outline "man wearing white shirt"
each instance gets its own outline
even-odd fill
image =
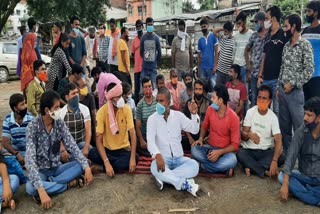
[[[275,113],[268,108],[272,100],[272,92],[271,88],[263,84],[258,90],[257,105],[248,110],[244,122],[244,126],[241,134],[242,138],[245,142],[242,143],[242,147],[237,154],[238,161],[243,165],[246,174],[248,177],[252,173],[262,178],[266,175],[271,177],[279,175],[278,168],[278,164],[283,164],[284,160],[282,156],[282,137],[280,131],[278,119]]]
[[[182,190],[190,192],[193,196],[197,196],[196,194],[199,189],[199,185],[195,183],[193,179],[199,172],[199,166],[196,161],[184,156],[181,141],[181,130],[194,134],[199,133],[200,119],[197,113],[197,106],[193,100],[189,103],[188,107],[191,113],[191,120],[186,117],[183,113],[176,111],[170,109],[170,91],[166,88],[160,88],[157,95],[157,101],[156,112],[150,116],[147,122],[147,141],[148,150],[154,159],[151,165],[151,172],[155,178],[161,191],[164,183],[172,184],[177,190]]]

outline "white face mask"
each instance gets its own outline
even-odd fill
[[[268,30],[271,26],[271,21],[270,20],[268,21],[264,21],[264,25],[265,29],[267,29]]]
[[[51,113],[49,109],[49,114],[50,116],[53,120],[57,120],[60,119],[61,111],[60,107],[59,109],[53,112],[52,111]]]
[[[125,102],[122,96],[117,102],[116,105],[117,108],[123,108],[125,104]]]

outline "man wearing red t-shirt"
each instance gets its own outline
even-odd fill
[[[203,123],[202,123],[199,140],[195,141],[191,150],[192,157],[199,162],[202,169],[210,173],[225,173],[229,176],[233,176],[233,169],[237,164],[236,155],[233,153],[238,150],[240,141],[240,122],[238,117],[234,111],[229,107],[227,105],[229,98],[228,92],[225,86],[221,85],[215,86],[211,101],[212,101],[212,105],[208,109]],[[203,139],[206,135],[207,131],[209,131],[209,135],[208,144],[203,144]]]

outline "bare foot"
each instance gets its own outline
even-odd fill
[[[2,204],[2,208],[10,208],[11,210],[15,210],[16,206],[15,202],[12,198],[10,202],[5,202]]]
[[[265,176],[271,177],[270,176],[270,172],[269,171],[265,171]]]
[[[232,177],[234,172],[234,170],[233,169],[229,169],[228,176],[228,177]]]
[[[251,174],[250,168],[245,168],[245,173],[248,178]]]

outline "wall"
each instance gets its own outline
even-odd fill
[[[166,16],[182,14],[182,0],[153,0],[152,3],[152,16],[154,19],[159,18],[166,17]]]
[[[127,4],[127,8],[130,4],[132,7],[132,16],[129,16],[129,13],[128,8],[127,10],[128,14],[127,21],[127,23],[131,24],[135,24],[136,20],[141,19],[142,21],[142,17],[138,15],[138,7],[143,5],[143,1],[141,0],[139,1],[128,1]],[[152,6],[153,2],[151,0],[147,0],[145,1],[146,11],[146,15],[144,12],[143,17],[143,21],[145,21],[147,17],[153,16],[152,15]]]

